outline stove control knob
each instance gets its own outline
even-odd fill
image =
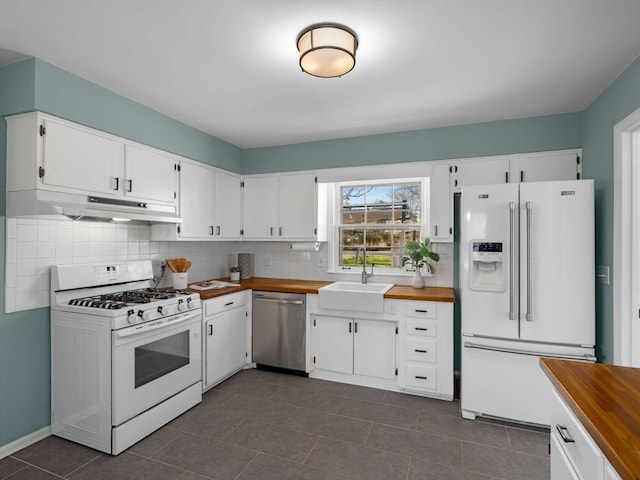
[[[187,305],[184,301],[180,299],[178,302],[178,311],[183,311],[187,309]]]
[[[191,309],[195,308],[195,303],[194,301],[193,303],[191,298],[187,298],[186,303],[187,301],[187,306],[190,310]]]
[[[137,315],[144,321],[146,321],[150,319],[151,312],[149,311],[145,311],[139,310]]]
[[[134,323],[138,322],[138,316],[136,315],[134,310],[129,310],[127,320],[129,324],[134,324]]]
[[[163,315],[163,308],[164,307],[160,306],[157,308],[157,312],[161,315]]]

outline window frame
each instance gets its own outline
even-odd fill
[[[361,275],[361,266],[353,267],[344,267],[340,265],[340,229],[352,227],[357,230],[361,224],[340,224],[342,217],[342,187],[349,186],[368,186],[410,183],[421,183],[420,194],[421,221],[417,223],[405,224],[418,226],[420,238],[427,236],[429,231],[430,209],[430,176],[424,177],[388,178],[372,180],[353,180],[338,182],[332,182],[327,196],[330,203],[329,207],[328,244],[328,273],[338,273],[348,275]],[[392,276],[399,275],[409,276],[414,275],[415,271],[410,265],[398,267],[382,267],[373,270],[375,274]],[[370,228],[370,230],[383,229],[394,230],[394,226],[399,224],[387,224],[386,228]],[[431,276],[425,268],[420,270],[423,276]],[[368,272],[371,267],[367,267]]]

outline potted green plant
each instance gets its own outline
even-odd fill
[[[430,249],[430,237],[425,237],[418,241],[413,240],[407,243],[404,253],[406,255],[402,259],[402,265],[411,264],[415,269],[415,274],[411,285],[415,288],[420,288],[424,287],[424,280],[421,275],[421,268],[426,266],[430,274],[435,274],[435,265],[439,260],[439,255]]]
[[[239,281],[240,279],[240,268],[236,266],[234,267],[230,267],[230,277],[232,281]]]

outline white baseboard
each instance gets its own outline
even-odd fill
[[[0,447],[0,459],[4,458],[47,437],[51,435],[51,431],[50,426],[46,426],[46,427],[31,433],[16,440]]]

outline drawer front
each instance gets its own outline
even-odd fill
[[[205,316],[215,315],[216,314],[231,309],[245,306],[247,302],[247,292],[245,291],[226,295],[212,299],[204,301],[204,312]]]
[[[437,337],[437,323],[435,320],[419,319],[406,319],[406,331],[407,335],[416,335],[433,337]]]
[[[435,339],[423,338],[412,338],[408,337],[406,340],[406,359],[409,360],[421,362],[437,363],[437,342]]]
[[[429,318],[433,319],[437,318],[437,304],[432,302],[406,302],[406,308],[405,313],[407,317],[425,318]]]
[[[407,387],[420,388],[420,389],[435,390],[437,389],[437,368],[433,366],[429,366],[411,362],[407,362],[406,369],[406,383]]]
[[[601,452],[559,395],[554,389],[551,416],[551,431],[581,479],[588,480],[602,480],[604,476],[604,460]]]

